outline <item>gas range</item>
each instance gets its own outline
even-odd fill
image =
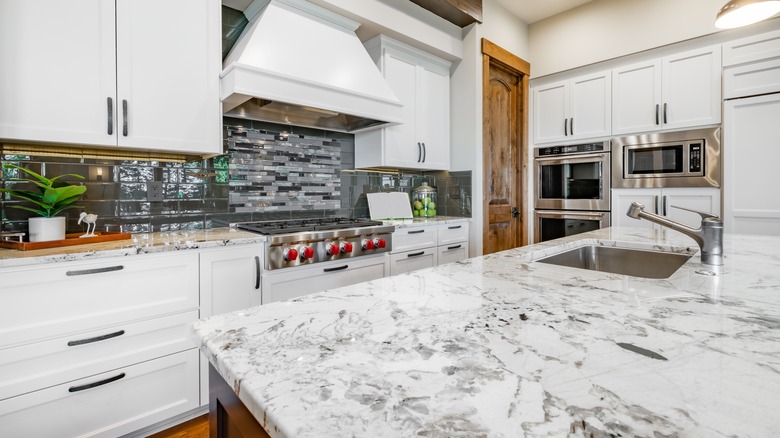
[[[266,247],[265,268],[271,270],[310,265],[316,263],[347,259],[389,252],[392,247],[392,234],[395,226],[386,226],[382,222],[365,219],[337,218],[320,218],[247,222],[230,223],[231,227],[269,236]]]

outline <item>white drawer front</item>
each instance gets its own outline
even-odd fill
[[[758,61],[780,56],[780,31],[766,33],[752,36],[727,42],[723,44],[723,67]]]
[[[438,247],[438,265],[464,260],[468,258],[468,244],[464,242],[458,243],[447,246],[442,246]]]
[[[21,344],[114,325],[124,322],[199,308],[198,255],[196,251],[189,252],[144,255],[122,258],[115,258],[92,262],[66,262],[44,267],[37,266],[20,269],[0,270],[0,303],[0,349]]]
[[[6,400],[0,401],[0,421],[3,436],[33,438],[42,437],[114,437],[126,434],[198,407],[199,403],[198,371],[199,367],[199,351],[194,348],[190,350],[92,376]],[[109,382],[89,389],[83,389],[88,385],[101,382]]]
[[[421,248],[436,246],[437,242],[437,227],[433,225],[429,226],[402,228],[397,229],[393,234],[393,245],[392,252],[395,253]]]
[[[438,245],[446,245],[457,242],[467,241],[469,234],[469,225],[466,221],[462,223],[457,223],[440,225],[438,231]]]
[[[421,269],[432,267],[437,265],[437,250],[436,247],[410,251],[391,255],[391,275],[396,275]]]
[[[308,294],[381,278],[388,275],[388,264],[387,257],[383,254],[375,257],[362,257],[358,259],[318,264],[311,267],[282,270],[263,275],[262,296],[262,303],[267,304],[278,301],[291,299]]]
[[[190,324],[198,318],[198,310],[183,313],[139,322],[125,324],[7,349],[0,350],[0,400],[92,375],[196,347],[190,335]]]
[[[764,94],[780,91],[780,58],[772,60],[733,67],[724,69],[723,83],[724,99],[733,98]]]

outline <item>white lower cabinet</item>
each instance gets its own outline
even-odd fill
[[[393,235],[393,249],[390,254],[390,274],[394,275],[462,260],[468,258],[468,248],[469,222],[458,222],[438,225],[434,224],[428,224],[397,228]]]
[[[678,209],[672,207],[681,207],[721,216],[720,197],[720,188],[666,188],[664,189],[613,189],[611,193],[612,197],[612,207],[611,216],[612,226],[622,226],[646,228],[653,228],[658,226],[646,220],[639,220],[628,217],[626,213],[632,202],[638,202],[644,205],[647,212],[665,216],[670,219],[698,229],[701,224],[701,216],[696,213]]]
[[[199,403],[198,386],[191,383],[198,379],[199,353],[196,348],[128,366],[106,371],[0,401],[0,423],[3,436],[33,438],[42,437],[114,437],[128,433],[198,407]]]
[[[298,267],[294,269],[283,269],[265,272],[262,278],[262,304],[266,304],[291,299],[308,294],[381,278],[390,275],[387,259],[383,253],[375,256],[360,257],[353,260],[347,259],[316,264],[309,267]]]

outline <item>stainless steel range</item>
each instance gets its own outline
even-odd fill
[[[230,223],[232,227],[269,236],[265,253],[265,269],[273,270],[373,255],[391,251],[392,245],[392,234],[395,226],[386,226],[381,222],[362,219],[338,218],[321,218]]]

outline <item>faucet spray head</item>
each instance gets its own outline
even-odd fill
[[[635,202],[632,202],[627,212],[627,216],[628,216],[634,219],[640,219],[639,215],[644,209],[645,208],[643,204]]]

